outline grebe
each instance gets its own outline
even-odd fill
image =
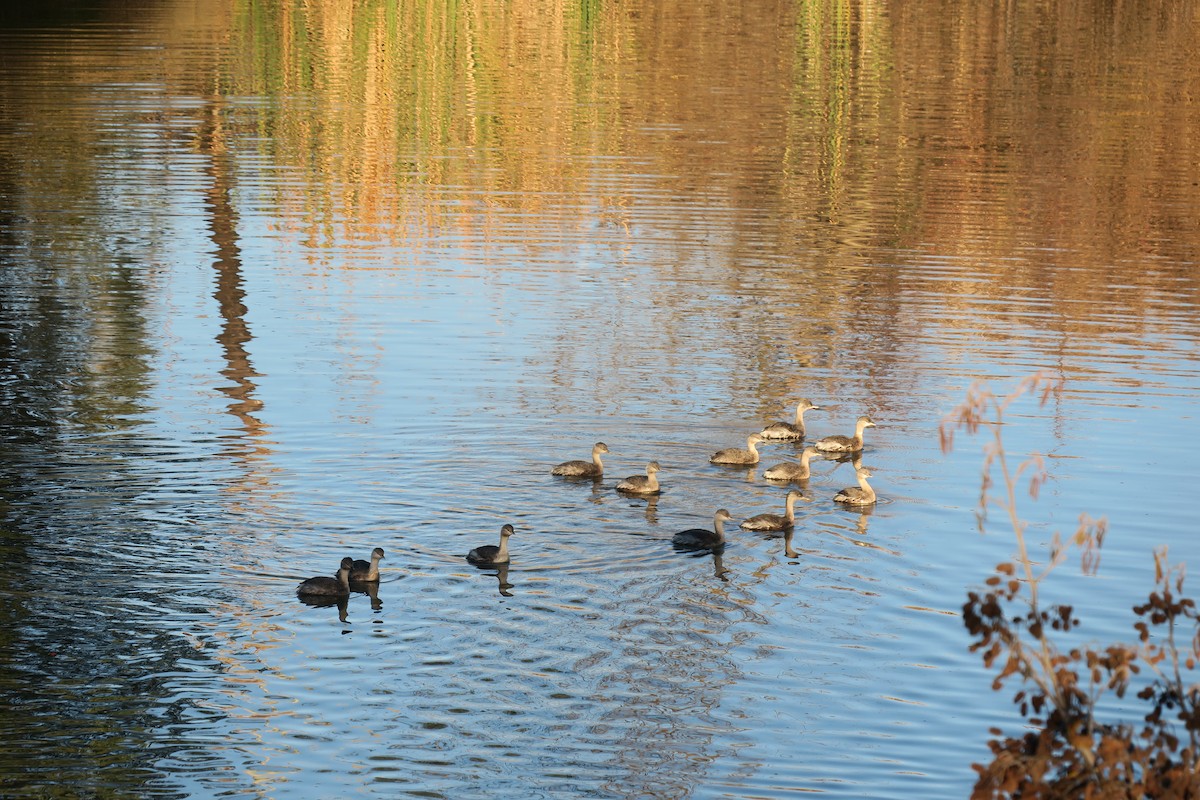
[[[344,557],[341,562],[336,578],[325,576],[314,577],[303,581],[297,587],[296,591],[298,595],[311,595],[342,596],[349,595],[350,591],[349,584],[349,574],[353,566],[353,559],[349,557]]]
[[[602,442],[597,442],[592,449],[592,461],[576,460],[568,461],[557,465],[551,471],[552,475],[572,477],[597,477],[603,475],[603,466],[600,456],[609,452],[607,445]]]
[[[814,447],[810,446],[805,448],[801,455],[799,463],[786,462],[771,467],[763,472],[763,477],[772,480],[801,481],[809,479],[811,473],[809,460],[820,452]]]
[[[385,557],[383,548],[376,547],[372,552],[370,562],[360,559],[354,560],[349,577],[350,581],[369,582],[379,582],[379,561]]]
[[[858,486],[845,488],[839,491],[834,497],[835,501],[849,505],[867,505],[876,502],[876,493],[869,485],[866,479],[873,475],[867,467],[857,467],[856,472]]]
[[[755,445],[765,440],[759,433],[753,433],[747,439],[747,449],[729,448],[720,450],[710,457],[710,462],[717,464],[743,464],[748,465],[757,464],[759,460],[759,454]]]
[[[712,531],[700,528],[688,529],[675,534],[672,539],[673,545],[680,549],[703,550],[714,550],[723,546],[725,542],[724,531],[724,523],[732,519],[731,515],[726,509],[722,508],[715,513]]]
[[[856,452],[863,449],[863,433],[866,427],[873,427],[877,425],[867,416],[860,416],[856,422],[855,433],[853,437],[839,435],[824,437],[813,444],[821,452]]]
[[[656,494],[660,492],[660,487],[656,475],[660,470],[659,462],[653,461],[646,466],[646,475],[631,476],[618,483],[615,488],[619,491],[638,494]]]
[[[802,492],[793,489],[786,495],[784,515],[769,513],[760,514],[745,520],[740,525],[741,529],[757,531],[780,531],[793,526],[795,521],[794,512],[795,503],[799,500],[809,500]]]
[[[505,524],[500,530],[500,546],[490,545],[481,546],[471,550],[466,556],[468,562],[478,565],[507,564],[510,560],[508,549],[508,538],[515,532],[512,524]]]
[[[806,411],[821,409],[806,398],[802,398],[796,408],[794,422],[776,422],[764,428],[760,434],[766,439],[789,440],[804,439],[806,431],[803,416]]]

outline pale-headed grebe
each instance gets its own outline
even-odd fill
[[[315,595],[338,596],[350,595],[349,574],[353,566],[353,559],[345,556],[342,560],[336,577],[321,576],[309,578],[298,585],[296,591],[298,595]]]
[[[821,409],[806,398],[802,398],[796,408],[794,422],[776,422],[764,428],[760,433],[765,439],[794,440],[804,439],[806,431],[803,416],[806,411]]]
[[[757,464],[759,460],[759,454],[755,446],[765,440],[759,433],[753,433],[747,439],[747,449],[731,448],[723,449],[713,454],[710,458],[710,462],[716,464],[744,464],[748,465]]]
[[[699,528],[688,529],[675,534],[672,539],[673,545],[678,548],[685,549],[701,550],[705,549],[712,550],[722,547],[725,543],[724,528],[724,523],[732,519],[731,515],[726,509],[722,508],[715,513],[713,525],[715,530],[710,530]]]
[[[638,494],[656,494],[660,492],[660,487],[656,475],[660,470],[659,462],[653,461],[646,466],[646,475],[631,476],[618,483],[615,488],[619,491]]]
[[[600,456],[610,451],[604,442],[597,442],[592,449],[592,461],[576,460],[568,461],[557,465],[551,471],[551,475],[573,477],[595,477],[603,475],[603,466]]]
[[[799,463],[787,462],[772,466],[763,472],[763,477],[771,480],[802,481],[809,479],[811,472],[809,463],[812,457],[820,452],[814,447],[810,446],[805,448],[801,455]]]
[[[747,519],[742,522],[740,527],[746,530],[761,531],[780,531],[793,526],[795,521],[794,510],[795,503],[799,500],[809,500],[804,494],[797,490],[790,490],[786,496],[785,503],[785,514],[781,515],[770,513],[763,513]]]
[[[379,561],[385,557],[383,548],[376,547],[372,552],[370,561],[358,559],[353,561],[352,569],[349,577],[350,581],[367,582],[379,582]]]
[[[835,495],[834,500],[849,505],[866,505],[876,502],[876,493],[869,485],[866,479],[873,475],[867,467],[857,467],[856,472],[858,486],[844,488]]]
[[[499,545],[486,545],[472,549],[466,556],[467,561],[475,565],[507,564],[510,560],[508,549],[508,538],[514,534],[514,527],[510,524],[506,524],[501,528]]]
[[[821,452],[856,452],[863,449],[863,433],[866,427],[873,427],[877,425],[867,416],[860,416],[856,422],[855,433],[853,437],[849,437],[841,435],[836,435],[825,437],[815,442],[814,446]]]

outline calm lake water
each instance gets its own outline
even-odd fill
[[[964,798],[993,727],[1021,729],[1009,692],[994,692],[958,616],[963,601],[1015,547],[999,520],[984,536],[975,527],[985,435],[939,450],[938,425],[980,378],[1001,395],[1039,369],[1066,379],[1060,400],[1014,404],[1002,433],[1012,458],[1044,452],[1051,477],[1036,503],[1020,494],[1037,552],[1086,513],[1109,520],[1100,573],[1083,578],[1073,558],[1046,588],[1076,605],[1086,642],[1133,641],[1131,607],[1152,588],[1154,547],[1169,546],[1172,560],[1200,564],[1193,509],[1200,386],[1200,12],[1191,4],[787,3],[253,2],[101,2],[0,18],[0,538],[7,573],[0,606],[0,793],[7,797],[767,798],[812,793],[851,798]],[[813,399],[809,438],[850,431],[860,413],[874,417],[863,456],[881,500],[857,511],[831,501],[855,477],[850,464],[816,458],[791,542],[732,528],[721,556],[677,554],[669,538],[728,507],[735,520],[782,509],[787,488],[760,475],[802,447],[770,443],[758,468],[713,467],[707,456],[790,414],[801,396]],[[381,545],[388,551],[377,593],[354,593],[343,608],[300,603],[294,585]],[[462,558],[507,523],[516,527],[508,569],[476,570]],[[586,457],[597,440],[610,448],[602,481],[568,482],[548,474],[556,462]],[[659,461],[664,493],[650,500],[618,495],[614,485]]]

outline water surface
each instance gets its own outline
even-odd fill
[[[1109,519],[1100,574],[1061,567],[1051,591],[1074,603],[1092,642],[1132,640],[1130,607],[1151,589],[1153,547],[1197,564],[1187,485],[1197,480],[1200,147],[1194,73],[1200,19],[1171,3],[1135,8],[982,9],[953,3],[603,5],[250,4],[196,0],[162,4],[114,3],[4,20],[0,74],[0,541],[8,566],[0,682],[5,796],[769,797],[809,792],[848,797],[964,797],[993,725],[1016,731],[1020,720],[968,647],[958,608],[1014,546],[1001,527],[975,531],[982,438],[940,452],[937,426],[979,378],[1003,393],[1038,369],[1065,377],[1061,399],[1013,406],[1003,433],[1013,457],[1047,453],[1051,482],[1023,510],[1039,545],[1073,530],[1082,511]],[[824,407],[806,416],[812,434],[849,433],[858,414],[874,417],[864,456],[882,500],[868,510],[843,509],[830,498],[855,480],[849,464],[816,459],[792,542],[735,530],[721,556],[676,554],[669,537],[728,508],[736,519],[782,509],[787,487],[762,479],[761,468],[798,455],[796,444],[771,444],[757,469],[710,466],[707,455],[790,413],[801,396]],[[389,553],[375,597],[356,592],[343,607],[301,604],[293,586],[380,545]],[[601,482],[563,482],[548,471],[604,440],[611,450]],[[509,569],[475,570],[461,556],[515,525]],[[613,486],[653,460],[662,464],[663,495],[649,500],[619,496]]]

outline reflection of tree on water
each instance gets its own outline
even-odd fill
[[[14,43],[0,72],[0,92],[9,102],[3,117],[18,120],[38,146],[39,158],[31,160],[25,138],[0,137],[0,456],[0,539],[8,572],[7,602],[0,604],[0,694],[0,727],[6,745],[0,755],[0,792],[6,796],[133,796],[153,785],[172,795],[170,763],[219,762],[173,733],[211,714],[186,688],[191,678],[217,666],[182,635],[200,601],[190,592],[177,593],[180,563],[160,545],[174,531],[155,516],[165,483],[162,461],[176,455],[174,444],[144,433],[151,414],[146,398],[152,379],[148,296],[155,292],[152,264],[165,235],[154,210],[167,204],[142,196],[133,214],[120,187],[143,186],[148,174],[129,165],[145,166],[137,147],[114,147],[112,118],[100,125],[92,112],[112,104],[96,87],[143,85],[114,52],[105,52],[103,77],[87,68],[96,54],[80,36],[65,65],[57,55]],[[27,61],[55,81],[54,103],[43,104],[41,80],[23,90],[8,69]],[[174,522],[184,503],[175,498],[171,509]]]
[[[246,321],[245,292],[241,273],[242,265],[237,226],[239,217],[232,201],[232,192],[236,181],[231,156],[228,152],[222,120],[224,105],[220,98],[213,98],[206,107],[199,130],[199,148],[207,157],[205,171],[208,178],[204,201],[215,251],[216,288],[213,296],[217,301],[223,325],[217,339],[227,363],[220,373],[233,383],[218,388],[232,400],[227,409],[241,422],[241,430],[250,437],[261,436],[264,424],[252,414],[263,405],[254,395],[254,378],[259,377],[250,360],[246,345],[253,339]],[[256,450],[247,442],[234,440],[230,448],[244,458],[252,458]]]

